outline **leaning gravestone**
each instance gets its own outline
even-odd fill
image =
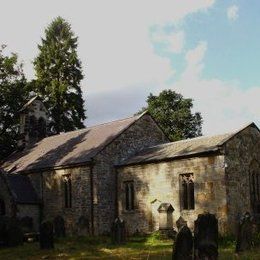
[[[54,233],[56,237],[65,237],[65,223],[64,219],[60,216],[56,216],[54,220]]]
[[[111,231],[111,235],[112,243],[115,244],[122,244],[126,242],[126,234],[125,221],[117,217],[113,223],[112,224]]]
[[[172,259],[175,260],[192,260],[193,250],[193,239],[192,234],[189,228],[186,225],[182,227],[177,235],[176,240],[174,244],[173,255]]]
[[[250,249],[252,245],[253,233],[253,223],[252,218],[249,212],[246,212],[242,217],[240,221],[238,230],[236,246],[236,252],[241,252]]]
[[[198,260],[199,259],[209,259],[213,260],[218,258],[218,221],[215,216],[215,215],[208,213],[204,213],[206,214],[200,214],[195,222],[194,229],[194,238],[195,254]]]
[[[83,215],[81,216],[80,216],[77,222],[77,231],[78,229],[77,235],[82,236],[90,235],[89,234],[89,221],[87,217]]]
[[[43,249],[53,249],[54,247],[53,230],[53,224],[49,221],[45,221],[41,223],[40,228],[40,248]]]

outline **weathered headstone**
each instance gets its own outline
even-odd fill
[[[89,235],[89,221],[87,217],[82,215],[83,216],[80,216],[77,222],[77,230],[78,230],[77,234],[80,236],[84,236]]]
[[[2,216],[0,219],[0,244],[4,246],[11,246],[9,247],[20,245],[23,243],[23,235],[22,231],[20,227],[19,221],[15,218],[14,217],[10,217]]]
[[[6,243],[6,217],[4,216],[0,216],[0,245],[5,245]]]
[[[111,231],[111,235],[112,243],[115,244],[122,244],[126,242],[126,232],[125,221],[117,217],[113,223],[112,224]]]
[[[56,216],[54,220],[54,233],[56,237],[65,237],[65,223],[64,219],[60,216]]]
[[[249,212],[246,212],[242,217],[240,220],[237,237],[236,248],[236,252],[241,252],[247,250],[248,250],[252,247],[253,231],[253,221],[251,216]]]
[[[218,221],[215,216],[215,215],[208,213],[204,213],[206,214],[200,214],[195,222],[194,229],[194,240],[195,254],[198,260],[199,259],[209,259],[213,260],[218,258]]]
[[[178,231],[180,231],[182,227],[187,225],[187,220],[186,222],[182,216],[180,216],[176,222],[176,224]]]
[[[191,232],[189,228],[186,225],[182,227],[177,235],[176,240],[174,243],[173,255],[172,259],[175,260],[192,260],[193,254],[193,237]]]
[[[11,217],[13,218],[9,218],[6,224],[6,230],[7,246],[17,246],[23,244],[23,233],[19,222],[17,218]]]
[[[53,224],[49,221],[45,221],[41,223],[40,228],[40,248],[43,249],[53,249],[54,247],[53,230]]]
[[[173,229],[173,218],[172,216],[174,209],[170,203],[161,203],[158,209],[159,215],[159,229],[162,230],[169,230]]]

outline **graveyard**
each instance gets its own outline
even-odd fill
[[[155,233],[149,236],[132,236],[124,245],[113,245],[111,242],[110,237],[101,237],[97,238],[85,237],[69,237],[55,240],[55,248],[50,250],[40,250],[38,242],[29,243],[13,248],[0,248],[0,259],[172,259],[172,240],[160,239],[158,233]],[[235,240],[231,238],[226,238],[219,244],[219,259],[259,259],[260,255],[259,251],[260,247],[254,249],[240,254],[238,257],[235,253]]]
[[[240,220],[238,227],[238,231],[236,236],[222,236],[218,231],[218,221],[214,214],[206,213],[198,215],[197,219],[194,223],[194,230],[190,229],[184,221],[177,230],[159,230],[148,235],[141,234],[129,235],[126,228],[125,223],[122,219],[116,218],[112,225],[110,234],[106,236],[93,236],[67,235],[63,219],[60,215],[54,221],[48,220],[41,222],[39,233],[30,233],[30,219],[20,221],[14,218],[1,218],[0,236],[0,259],[110,259],[173,259],[178,260],[187,259],[253,259],[260,259],[260,234],[251,215],[247,211]]]

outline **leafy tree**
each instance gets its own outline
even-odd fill
[[[0,161],[5,157],[15,150],[17,146],[16,142],[18,138],[19,130],[19,110],[24,104],[28,93],[26,85],[26,80],[22,68],[22,64],[19,64],[17,55],[12,53],[8,56],[3,53],[6,46],[2,45],[0,48]]]
[[[164,131],[168,135],[169,139],[173,141],[200,136],[202,135],[202,119],[201,114],[197,112],[193,114],[191,110],[193,106],[192,99],[186,98],[179,94],[171,90],[163,90],[158,96],[154,96],[151,92],[146,101],[148,106],[142,109],[139,113],[143,112],[144,110],[148,110]]]
[[[83,121],[87,117],[85,116],[84,103],[80,83],[83,78],[81,64],[77,54],[77,37],[75,37],[70,25],[70,24],[60,17],[58,17],[52,21],[45,31],[45,38],[42,38],[41,45],[38,45],[39,50],[39,54],[34,61],[34,66],[36,73],[36,78],[35,83],[38,94],[42,97],[49,112],[51,121],[50,126],[56,133],[78,129],[84,127]]]

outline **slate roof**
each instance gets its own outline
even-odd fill
[[[30,181],[29,177],[17,174],[6,174],[6,178],[13,197],[16,202],[16,203],[29,204],[38,204],[40,201]]]
[[[199,154],[217,151],[222,147],[223,143],[224,144],[234,136],[246,128],[250,126],[256,127],[259,130],[253,122],[236,131],[220,135],[193,138],[159,145],[154,146],[149,148],[142,151],[136,155],[125,161],[119,166],[123,166],[135,164],[153,162],[184,157],[191,156]]]
[[[141,114],[141,115],[94,126],[83,129],[52,136],[43,139],[37,143],[27,148],[21,152],[17,152],[11,155],[4,163],[1,167],[7,172],[18,172],[37,171],[45,169],[48,169],[70,165],[76,165],[84,163],[91,162],[92,158],[106,146],[141,117],[146,113]]]

